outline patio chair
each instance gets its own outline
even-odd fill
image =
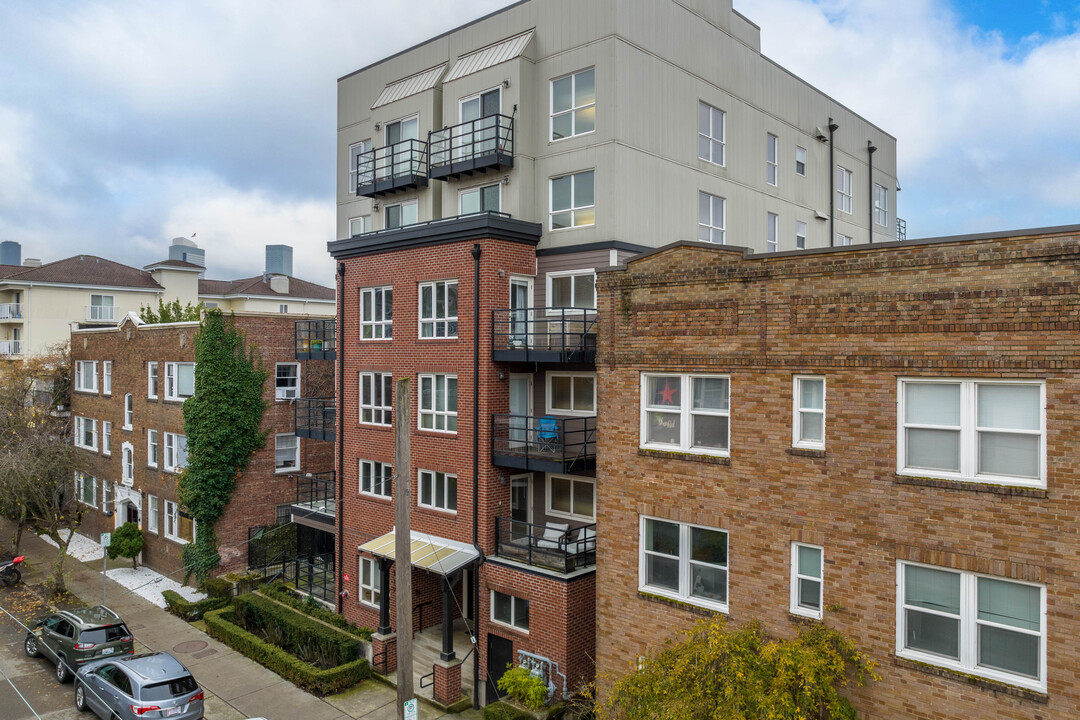
[[[535,541],[535,547],[540,548],[564,550],[566,539],[569,527],[569,523],[558,523],[548,522],[544,527],[544,531],[543,536]]]
[[[559,445],[559,437],[557,419],[549,415],[538,418],[537,431],[537,435],[538,451],[543,452],[556,453]]]

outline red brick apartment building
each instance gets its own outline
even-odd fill
[[[703,616],[721,612],[736,624],[758,618],[768,633],[789,637],[800,623],[822,621],[852,637],[878,664],[881,681],[850,693],[863,718],[1075,718],[1080,716],[1080,553],[1074,525],[1080,512],[1080,469],[1075,448],[1080,432],[1080,225],[1065,228],[753,256],[738,249],[683,242],[642,255],[598,277],[598,464],[597,658],[600,678],[631,672],[636,660]]]
[[[77,454],[76,490],[85,510],[80,532],[94,539],[128,521],[139,523],[144,532],[143,563],[161,572],[180,577],[182,550],[198,530],[176,498],[176,474],[187,462],[182,405],[195,391],[194,338],[199,329],[199,322],[144,324],[130,312],[115,328],[72,330],[71,345],[74,379],[71,405]],[[310,557],[332,551],[332,498],[320,506],[329,519],[312,512],[311,488],[320,482],[332,484],[333,444],[308,423],[308,403],[333,404],[330,400],[309,400],[301,395],[329,397],[334,393],[333,363],[322,359],[322,342],[314,359],[307,344],[296,344],[297,327],[334,322],[301,320],[290,314],[236,314],[236,324],[255,345],[270,375],[263,391],[267,406],[261,427],[268,432],[266,446],[256,452],[237,482],[233,497],[215,528],[220,545],[221,563],[215,574],[247,570],[249,530],[289,521],[294,513],[310,519],[298,532],[298,542]]]

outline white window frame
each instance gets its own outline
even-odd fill
[[[392,498],[393,468],[392,464],[369,460],[360,459],[358,463],[358,494],[382,498]],[[364,486],[365,466],[368,470],[368,476],[371,480],[371,486],[366,490]],[[379,479],[377,492],[376,483],[377,477]],[[378,474],[380,470],[382,474]]]
[[[81,471],[75,471],[76,496],[79,503],[97,508],[97,483],[96,478]],[[88,479],[90,483],[93,497],[91,502],[87,502],[84,498],[85,485]]]
[[[410,226],[419,222],[418,205],[418,200],[414,199],[388,204],[383,206],[382,220],[384,229],[396,229]],[[388,213],[391,207],[401,207],[401,224],[392,228],[388,222]],[[407,207],[412,207],[416,208],[417,215],[416,219],[409,223],[404,222],[405,218],[405,212]]]
[[[720,244],[726,244],[726,198],[699,190],[699,202],[698,206],[699,214],[698,227],[699,225],[698,237],[699,241]],[[702,203],[708,201],[709,214],[708,223],[702,223]],[[720,200],[720,218],[716,217],[714,200]],[[709,239],[702,238],[702,234],[709,234]]]
[[[795,149],[795,172],[797,176],[804,177],[806,176],[807,159],[807,153],[806,148],[797,145]]]
[[[933,377],[904,377],[897,380],[897,473],[901,475],[1003,485],[1018,485],[1045,489],[1047,476],[1046,391],[1044,380]],[[1039,439],[1038,477],[1016,477],[978,473],[977,387],[981,385],[1011,385],[1034,386],[1039,387],[1040,427],[1038,431],[1015,429],[994,429],[999,432],[1016,435],[1037,435]],[[912,383],[960,385],[960,426],[930,425],[905,422],[905,386]],[[907,448],[907,429],[934,429],[959,430],[960,440],[959,472],[906,466]]]
[[[561,315],[563,306],[555,306],[553,296],[553,280],[561,278],[570,277],[571,303],[566,309],[582,309],[588,311],[595,310],[596,296],[596,274],[595,269],[590,269],[548,272],[545,279],[546,287],[546,302],[548,315]],[[580,306],[577,301],[576,285],[574,278],[587,275],[593,277],[593,293],[592,306]]]
[[[876,225],[884,226],[888,226],[888,192],[886,187],[876,183],[874,185],[874,217]]]
[[[194,382],[195,362],[165,362],[165,399],[168,401],[176,401],[181,402],[194,395]],[[180,394],[178,384],[179,380],[178,375],[178,367],[191,365],[193,381],[192,393],[189,395],[184,395]]]
[[[112,425],[110,421],[102,421],[101,439],[102,455],[109,456],[111,455],[111,427]]]
[[[595,227],[596,189],[596,178],[595,169],[588,169],[556,176],[549,177],[549,231],[553,232],[570,231],[583,227]],[[587,174],[592,177],[593,189],[593,204],[579,206],[575,205],[575,200],[578,178]],[[570,205],[566,208],[561,208],[557,210],[553,207],[554,195],[553,188],[555,182],[564,178],[570,178]],[[554,215],[568,213],[570,217],[570,224],[564,227],[556,228],[554,224]],[[577,212],[592,209],[593,222],[583,223],[577,223]]]
[[[298,362],[277,362],[275,365],[275,400],[280,401],[298,399],[301,395],[301,364]],[[295,385],[291,387],[285,386],[281,386],[278,382],[280,377],[279,372],[282,367],[291,367],[295,368],[295,375],[291,378],[287,375],[284,379],[295,379]]]
[[[359,378],[358,397],[359,401],[359,423],[369,425],[388,427],[392,426],[393,406],[393,383],[392,374],[388,372],[359,372]],[[364,403],[364,395],[365,383],[370,383],[372,403]],[[381,391],[383,404],[379,405],[374,402],[377,388]],[[365,412],[369,413],[369,419],[365,419]],[[389,393],[386,384],[389,379]],[[385,422],[376,420],[381,417]]]
[[[75,433],[75,440],[74,445],[80,448],[96,452],[98,449],[98,437],[97,420],[95,419],[82,416],[76,416],[74,421]],[[92,439],[92,445],[88,445],[83,442],[83,437],[86,427],[86,423],[90,423],[90,428]]]
[[[176,433],[164,432],[164,444],[165,448],[163,468],[166,472],[176,473],[183,469],[186,465],[186,436]],[[183,448],[184,459],[184,464],[180,464],[181,459],[180,454],[181,448]]]
[[[455,311],[453,315],[449,314],[449,303],[450,287],[455,288],[455,298],[459,287],[457,279],[426,281],[418,284],[418,304],[417,308],[418,322],[418,338],[427,340],[436,339],[457,339],[459,330],[457,308],[458,300],[455,300]],[[423,297],[425,290],[429,290],[431,294],[431,315],[424,315],[423,304]],[[437,297],[441,291],[444,311],[444,316],[437,315]],[[424,335],[425,327],[430,328],[430,334]]]
[[[288,304],[279,304],[279,313],[283,314],[287,314],[289,312],[288,308]]]
[[[97,361],[85,360],[78,360],[74,362],[75,368],[75,391],[96,394],[98,391],[97,368]],[[91,383],[87,383],[88,376]]]
[[[480,210],[474,211],[479,213],[486,212],[500,212],[502,208],[502,195],[501,191],[502,183],[487,184],[479,185],[463,189],[459,191],[458,213],[462,215],[466,214],[463,207],[463,201],[465,196],[474,192],[478,194],[479,200]],[[493,210],[486,210],[482,207],[483,197],[483,190],[487,189],[492,187],[496,188],[498,195],[498,207]]]
[[[705,525],[681,522],[664,518],[641,515],[639,519],[639,592],[660,595],[727,614],[729,610],[730,600],[731,550],[730,541],[730,533],[726,529],[711,527]],[[694,527],[727,535],[727,552],[726,563],[722,565],[714,563],[699,563],[704,566],[725,571],[725,596],[728,600],[722,603],[711,599],[693,595],[691,586],[692,566],[690,549],[691,531]],[[679,590],[675,593],[670,588],[647,584],[647,557],[651,551],[646,550],[646,523],[651,520],[676,525],[680,531],[679,554]],[[665,558],[675,557],[663,554]]]
[[[358,600],[362,605],[378,609],[380,605],[381,585],[381,574],[378,562],[373,558],[360,556],[358,566],[358,581],[359,585]],[[371,583],[365,585],[364,578],[365,567],[370,568]]]
[[[827,392],[826,377],[821,375],[795,375],[793,379],[793,400],[792,447],[820,450],[825,450],[827,399]],[[822,385],[822,405],[821,409],[813,408],[803,408],[801,404],[801,384],[808,381],[820,381]],[[802,440],[802,413],[821,414],[821,442]]]
[[[639,447],[646,449],[655,449],[725,457],[730,456],[732,431],[731,423],[732,380],[729,374],[682,373],[671,372],[658,372],[654,373],[641,373],[639,380],[640,388],[640,403],[639,407],[640,423]],[[652,377],[680,377],[680,405],[678,411],[680,418],[680,441],[679,445],[647,442],[648,432],[648,379]],[[728,427],[727,448],[721,449],[691,445],[691,430],[694,415],[708,415],[728,418]],[[728,381],[728,407],[727,411],[703,410],[692,410],[693,382],[695,378],[712,379],[723,379]],[[663,412],[675,412],[672,408]]]
[[[767,184],[774,187],[778,185],[778,177],[779,141],[778,136],[772,133],[767,133],[766,148],[766,180]]]
[[[961,571],[950,568],[898,560],[896,570],[896,653],[899,657],[1026,688],[1043,693],[1047,691],[1047,630],[1046,585],[990,575]],[[906,566],[923,567],[960,576],[961,589],[959,623],[959,661],[932,652],[906,648],[906,591],[904,570]],[[978,619],[977,588],[979,578],[1038,588],[1040,592],[1040,630],[1036,632]],[[1039,637],[1039,676],[1035,678],[998,669],[978,666],[978,629],[980,625],[1003,628],[1013,632]],[[911,606],[914,611],[930,614],[940,614],[921,606]],[[941,616],[953,618],[958,616],[942,612]]]
[[[726,144],[725,140],[726,130],[726,112],[699,99],[698,112],[698,158],[717,166],[722,167],[726,166]],[[703,132],[701,117],[702,110],[708,114],[708,128]],[[713,150],[719,145],[720,155],[720,162],[716,162],[713,158]],[[708,143],[709,153],[707,157],[702,155],[702,143]],[[719,113],[720,118],[718,135],[713,113]]]
[[[279,433],[275,435],[275,474],[283,474],[298,471],[300,466],[300,452],[301,448],[300,437],[293,433]],[[293,462],[288,465],[279,465],[279,461],[278,457],[281,452],[289,449],[281,447],[282,440],[290,438],[295,439],[295,447],[292,454]]]
[[[457,405],[457,375],[446,373],[426,373],[418,375],[418,412],[417,425],[418,429],[436,433],[457,434],[457,425],[458,411],[448,410],[449,402],[444,402],[444,409],[440,410],[435,407],[435,403],[437,396],[437,386],[441,377],[444,387],[444,401],[448,401],[449,397],[448,387],[450,379],[454,380],[455,409]],[[432,407],[425,407],[423,401],[423,385],[425,380],[430,380],[432,384],[432,390],[431,395]],[[424,427],[425,417],[431,417],[431,427]],[[439,418],[443,418],[443,429],[437,428]],[[454,428],[449,430],[452,421]]]
[[[111,395],[112,385],[112,361],[107,360],[102,362],[102,394],[107,396]]]
[[[132,442],[126,441],[122,445],[122,484],[129,487],[133,486],[134,480],[134,448]]]
[[[363,288],[360,292],[360,340],[387,340],[392,339],[393,285]],[[375,312],[377,305],[374,300],[380,296],[382,313],[377,317]],[[371,319],[366,321],[367,311],[369,305],[371,309]],[[388,294],[390,302],[388,306],[387,299]]]
[[[595,113],[593,120],[593,129],[582,132],[577,132],[576,113],[580,111],[596,105],[596,80],[595,67],[588,67],[553,78],[549,82],[549,142],[556,142],[590,134],[595,132],[596,124]],[[592,102],[575,106],[577,77],[589,71],[593,72],[594,97]],[[569,109],[557,112],[554,109],[554,84],[558,81],[568,77],[572,78],[571,85],[571,105]],[[554,137],[554,117],[570,113],[571,119],[571,133],[561,138]]]
[[[824,600],[824,547],[807,543],[792,542],[791,547],[791,573],[790,612],[796,615],[819,619],[823,618]],[[799,573],[799,547],[804,547],[818,550],[820,555],[819,578]],[[817,582],[819,586],[819,606],[817,610],[801,604],[801,584],[803,580],[810,582]]]
[[[159,532],[159,501],[157,496],[153,495],[147,495],[147,530],[156,534]]]
[[[836,247],[842,247],[851,246],[853,243],[853,237],[839,233],[838,232],[836,240]]]
[[[371,214],[366,214],[349,218],[347,222],[349,237],[364,234],[371,231],[372,218]],[[359,232],[354,230],[354,224],[359,224]]]
[[[545,480],[545,511],[546,515],[578,521],[586,521],[592,523],[596,521],[596,509],[597,499],[595,478],[591,478],[560,474],[547,473]],[[573,500],[575,496],[574,486],[580,483],[592,486],[592,514],[574,512]],[[565,480],[570,482],[570,492],[571,510],[569,511],[555,509],[552,504],[554,480]]]
[[[147,399],[158,399],[159,391],[159,364],[155,361],[147,362]]]
[[[842,166],[837,166],[836,171],[836,191],[837,195],[836,199],[837,209],[841,212],[849,214],[853,213],[853,175],[852,171]]]
[[[440,471],[420,469],[417,474],[418,481],[417,494],[417,500],[418,506],[452,514],[457,514],[457,475]],[[442,498],[436,497],[437,475],[443,475],[443,489]],[[429,492],[431,502],[423,502],[425,485],[430,485]],[[451,479],[453,479],[453,492],[452,496],[454,507],[450,508],[451,492]]]
[[[104,513],[109,512],[109,504],[114,502],[114,491],[112,483],[103,478],[101,481],[101,495],[100,499],[101,503],[101,511]],[[115,512],[115,507],[113,509]]]
[[[489,597],[490,613],[490,619],[492,623],[505,627],[511,628],[517,632],[526,634],[530,633],[528,627],[522,627],[516,623],[519,621],[518,614],[517,602],[524,602],[529,609],[527,611],[531,620],[531,612],[530,601],[527,599],[504,593],[491,588]],[[495,595],[497,594],[511,598],[511,616],[510,623],[495,617]]]
[[[358,172],[358,159],[359,155],[371,150],[372,144],[370,139],[366,139],[349,145],[349,179],[350,195],[355,196],[359,177]],[[359,152],[354,152],[354,148],[360,148]]]
[[[597,414],[596,406],[597,400],[597,377],[595,372],[546,372],[545,393],[546,414],[580,417],[591,417]],[[552,379],[564,377],[571,378],[570,400],[572,405],[576,395],[575,388],[578,378],[588,379],[592,381],[592,407],[588,410],[579,410],[575,408],[554,408],[552,401],[553,394]]]
[[[180,515],[179,505],[173,501],[165,500],[165,521],[164,536],[171,541],[183,545],[190,544],[197,536],[197,524],[194,518],[190,518],[192,525],[192,541],[181,538],[177,533],[179,527]]]
[[[768,211],[767,216],[766,252],[777,252],[779,241],[779,215]]]
[[[147,429],[147,467],[158,468],[158,456],[159,450],[158,435],[158,431],[154,429]]]
[[[803,221],[796,221],[796,234],[795,241],[796,249],[806,249],[807,229],[807,223]]]
[[[129,431],[133,430],[133,395],[130,393],[126,393],[124,399],[124,424],[122,429]]]

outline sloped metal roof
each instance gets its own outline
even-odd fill
[[[476,560],[480,556],[475,548],[466,544],[416,531],[411,531],[410,538],[411,564],[415,567],[442,575],[448,575]],[[359,551],[369,552],[376,556],[391,559],[395,559],[396,536],[395,530],[360,546]]]
[[[395,81],[387,85],[373,105],[373,109],[432,88],[436,85],[448,65],[444,63],[438,66],[425,70],[403,79]]]
[[[530,30],[459,57],[443,82],[448,82],[485,69],[520,56],[534,35],[534,31]]]

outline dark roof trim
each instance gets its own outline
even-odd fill
[[[537,250],[536,255],[541,256],[577,253],[599,250],[613,249],[636,253],[643,253],[652,250],[653,248],[615,240],[604,241],[568,246],[551,247]]]
[[[328,243],[328,252],[336,259],[368,255],[448,243],[485,239],[492,239],[523,243],[535,246],[539,241],[542,230],[541,225],[492,214],[481,214],[461,217],[455,217],[387,230],[382,230]]]

